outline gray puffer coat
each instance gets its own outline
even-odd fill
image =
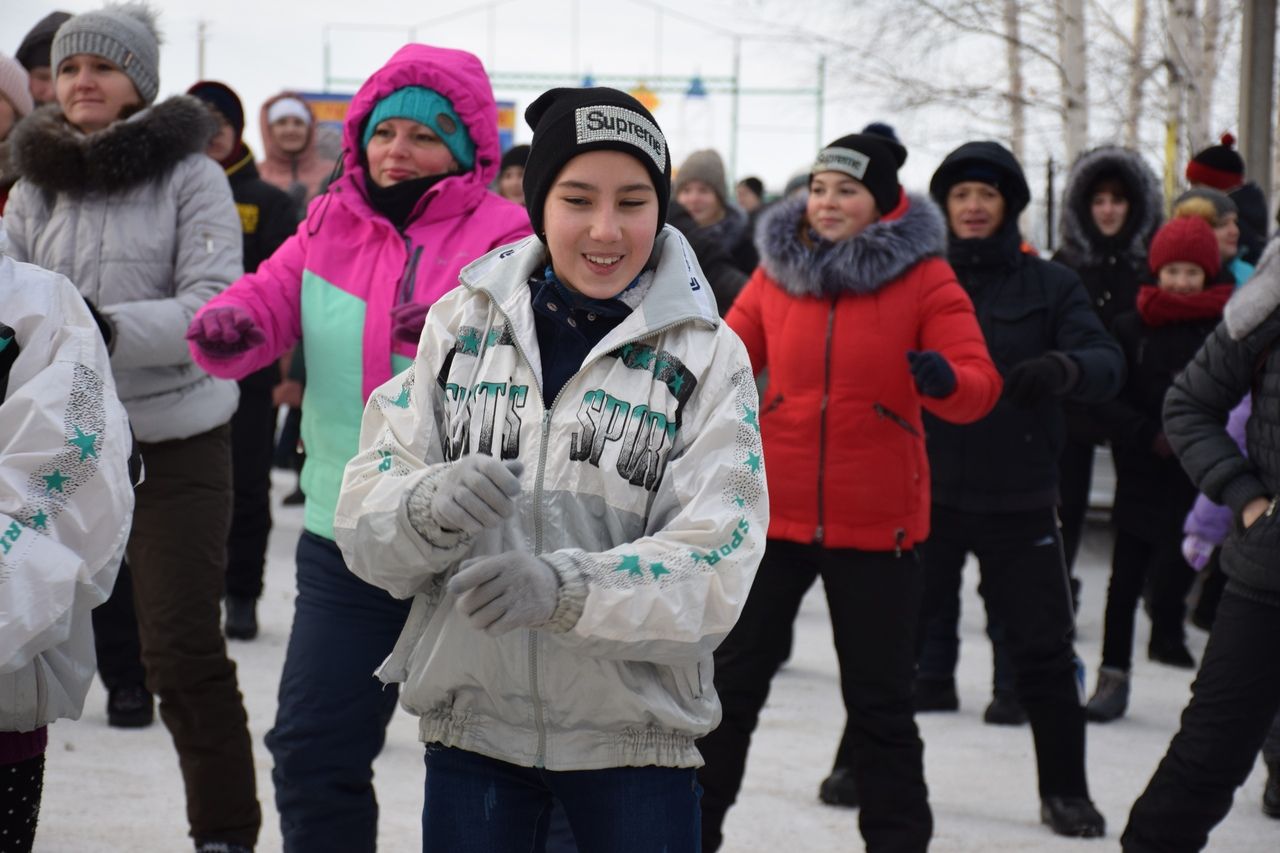
[[[1221,323],[1172,386],[1164,400],[1164,431],[1189,475],[1207,497],[1232,509],[1236,522],[1222,552],[1221,565],[1235,593],[1280,606],[1280,517],[1275,499],[1280,495],[1280,240],[1271,241],[1252,279],[1232,297]],[[1245,394],[1252,393],[1253,410],[1246,426],[1247,458],[1225,430],[1228,414]],[[1245,530],[1239,521],[1246,504],[1260,496],[1273,500],[1266,513]]]
[[[153,442],[191,437],[226,423],[239,402],[236,383],[212,378],[192,362],[184,335],[194,312],[243,273],[240,221],[222,168],[202,153],[213,130],[210,114],[196,99],[178,95],[88,136],[68,124],[56,104],[38,109],[15,129],[10,141],[14,170],[21,176],[4,211],[11,256],[66,275],[114,326],[110,357],[119,392],[139,441]]]

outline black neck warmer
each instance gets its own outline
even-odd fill
[[[947,259],[953,268],[978,271],[1003,269],[1015,266],[1021,253],[1021,238],[1015,222],[1006,221],[994,235],[986,238],[973,238],[961,239],[949,230]]]
[[[370,205],[392,223],[399,230],[403,230],[407,225],[419,202],[428,190],[437,183],[453,174],[449,173],[424,177],[400,182],[387,187],[378,186],[366,170],[365,175],[365,186]]]

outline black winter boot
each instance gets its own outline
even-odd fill
[[[143,685],[125,685],[110,690],[108,694],[107,713],[109,726],[121,728],[142,728],[151,725],[154,720],[154,707],[152,694]]]
[[[856,808],[861,804],[851,768],[838,767],[821,783],[819,791],[819,798],[824,804]]]
[[[1095,722],[1110,722],[1124,715],[1127,709],[1130,687],[1130,675],[1126,671],[1104,666],[1099,669],[1097,685],[1095,692],[1086,705],[1086,715],[1089,720]]]
[[[1055,834],[1071,837],[1088,838],[1099,838],[1105,834],[1105,819],[1087,797],[1064,797],[1050,796],[1042,799],[1041,814],[1041,821],[1050,827]]]
[[[226,616],[224,626],[224,634],[229,638],[244,640],[251,640],[258,635],[258,623],[256,617],[256,599],[228,595],[225,599]]]
[[[948,678],[940,679],[917,677],[914,683],[914,709],[916,713],[929,712],[953,712],[959,710],[959,702],[954,678]]]
[[[1262,810],[1265,815],[1272,818],[1280,819],[1280,762],[1267,762],[1268,776],[1262,799]]]
[[[1015,694],[1009,692],[1001,691],[993,694],[992,700],[985,710],[983,717],[984,723],[992,725],[1021,726],[1028,722],[1027,713]]]

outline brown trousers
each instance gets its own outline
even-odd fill
[[[174,741],[184,781],[191,836],[199,841],[224,841],[254,847],[261,823],[247,717],[237,683],[235,665],[228,657],[220,623],[232,495],[229,427],[225,425],[191,438],[140,444],[146,479],[137,489],[135,515],[126,554],[132,571],[139,632],[148,688],[158,696],[160,714]]]

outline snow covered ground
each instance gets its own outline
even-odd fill
[[[966,575],[959,713],[921,715],[927,774],[936,825],[933,849],[939,853],[990,851],[1072,851],[1114,849],[1131,805],[1161,758],[1188,696],[1191,674],[1146,662],[1144,653],[1148,624],[1140,618],[1133,699],[1126,719],[1089,730],[1089,770],[1094,799],[1109,821],[1106,841],[1059,839],[1039,824],[1030,730],[986,726],[980,719],[990,691],[990,651],[983,632],[974,567]],[[799,616],[792,660],[778,676],[754,742],[742,797],[727,819],[725,851],[788,851],[820,853],[861,849],[855,811],[822,806],[816,798],[817,785],[826,774],[844,721],[824,599],[816,586]],[[98,686],[90,693],[83,719],[51,727],[44,802],[36,846],[37,853],[144,853],[188,850],[182,784],[169,736],[159,722],[147,730],[121,731],[105,725],[105,692]],[[279,851],[281,843],[271,792],[270,757],[262,743],[274,717],[277,684],[290,624],[293,594],[293,549],[301,523],[301,508],[277,507],[265,595],[259,610],[263,633],[253,643],[231,642],[250,718],[264,818],[259,850]],[[392,853],[419,850],[423,768],[414,719],[401,712],[392,723],[386,748],[376,764],[376,785],[381,806],[380,849]],[[1233,811],[1211,838],[1210,850],[1246,853],[1280,850],[1280,821],[1268,820],[1258,808],[1266,773],[1260,762],[1237,796]],[[1091,690],[1098,659],[1109,544],[1097,529],[1082,553],[1080,572],[1085,585],[1078,649],[1088,665]],[[1191,649],[1199,657],[1206,636],[1191,628]],[[293,483],[277,480],[277,500]]]

